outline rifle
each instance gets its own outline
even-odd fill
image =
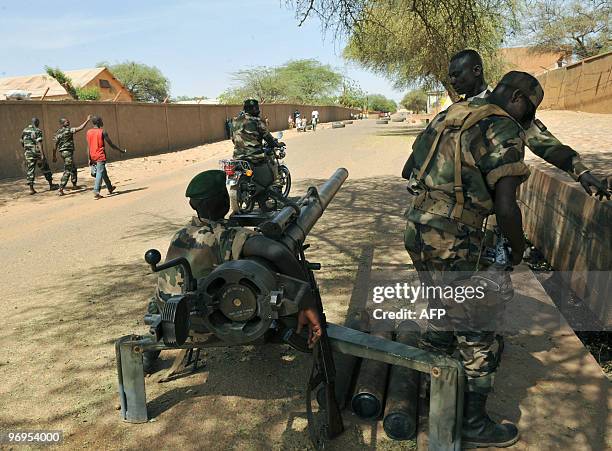
[[[313,353],[313,365],[309,379],[306,396],[306,404],[310,438],[316,448],[320,448],[322,444],[321,435],[330,441],[342,433],[344,429],[341,412],[335,394],[335,384],[336,374],[332,351],[327,332],[327,324],[319,289],[313,271],[321,268],[320,263],[311,263],[306,260],[304,252],[310,245],[300,246],[300,260],[308,279],[316,304],[317,311],[321,325],[321,337],[315,345]],[[325,405],[325,422],[320,429],[319,434],[315,427],[311,402],[312,392],[322,384],[325,391],[326,400]]]

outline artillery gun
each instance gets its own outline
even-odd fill
[[[126,335],[116,342],[118,385],[122,419],[132,423],[148,422],[143,361],[143,352],[180,349],[188,353],[210,347],[253,345],[284,342],[299,350],[313,353],[313,367],[308,384],[306,404],[311,438],[316,447],[343,432],[342,416],[335,395],[336,373],[332,351],[409,368],[432,375],[430,405],[429,450],[461,450],[460,438],[463,396],[463,371],[461,365],[453,359],[355,330],[326,322],[322,303],[314,274],[322,265],[306,260],[307,236],[349,175],[346,169],[340,168],[320,188],[310,187],[304,196],[258,224],[257,229],[260,233],[247,239],[243,247],[241,259],[225,262],[214,269],[208,276],[195,281],[188,260],[180,258],[160,263],[162,255],[156,250],[148,250],[144,258],[154,272],[181,265],[185,279],[183,293],[168,298],[159,314],[145,314],[145,323],[150,327],[148,336]],[[312,350],[308,348],[306,338],[295,333],[298,312],[303,305],[316,305],[323,329],[322,337]],[[311,401],[323,387],[325,399],[315,418]]]

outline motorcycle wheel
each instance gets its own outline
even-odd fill
[[[281,193],[284,198],[288,197],[291,187],[291,175],[288,167],[284,165],[279,165],[279,174],[281,178],[282,182],[282,189]]]
[[[255,204],[255,200],[248,191],[248,187],[244,184],[239,184],[236,188],[236,205],[238,213],[250,213],[253,209]],[[230,197],[230,206],[232,201]]]

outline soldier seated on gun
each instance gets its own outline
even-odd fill
[[[232,140],[234,144],[234,158],[246,160],[254,166],[258,166],[264,164],[268,164],[272,170],[274,178],[274,185],[279,188],[280,185],[278,166],[274,158],[269,155],[265,155],[263,141],[271,148],[284,147],[284,143],[279,141],[271,135],[264,122],[260,117],[260,111],[258,101],[254,99],[246,99],[243,105],[243,110],[237,117],[233,119],[233,127]],[[266,210],[265,203],[259,202],[261,208]]]
[[[224,218],[229,211],[230,205],[226,185],[226,174],[219,170],[208,170],[195,176],[188,185],[185,196],[189,198],[189,204],[196,212],[189,225],[175,233],[166,254],[166,261],[181,257],[186,258],[190,263],[193,275],[196,280],[205,277],[217,266],[227,261],[240,259],[244,243],[252,236],[258,234],[250,229],[230,226]],[[183,293],[183,267],[177,266],[159,273],[157,289],[154,297],[149,301],[148,313],[159,313],[162,306],[171,296]],[[309,330],[309,345],[313,344],[321,337],[321,328],[316,308],[305,308],[298,313],[298,334],[305,325]],[[155,359],[159,356],[159,351],[144,352],[144,361],[145,371],[150,372]],[[198,321],[198,317],[192,317],[191,324],[192,331],[201,333],[206,332],[204,325]]]

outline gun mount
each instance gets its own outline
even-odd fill
[[[304,257],[305,239],[348,177],[347,169],[339,169],[318,188],[312,187],[294,204],[288,205],[259,225],[260,234],[247,239],[242,249],[242,258],[221,264],[205,277],[195,280],[188,261],[183,258],[168,261],[158,266],[162,256],[155,250],[147,251],[145,259],[154,272],[174,266],[183,266],[185,276],[184,293],[169,298],[158,313],[145,315],[145,323],[150,326],[149,336],[126,335],[116,342],[119,397],[123,419],[134,424],[148,421],[144,378],[143,353],[171,349],[196,350],[200,348],[272,343],[286,343],[301,351],[309,351],[306,338],[295,333],[298,311],[305,306],[317,306],[323,328],[323,336],[315,348],[313,372],[308,386],[307,407],[310,427],[312,415],[310,397],[323,383],[327,388],[325,406],[328,417],[324,432],[327,439],[332,439],[343,431],[342,418],[334,394],[335,372],[332,351],[415,369],[432,375],[431,415],[435,420],[430,426],[430,450],[459,450],[463,393],[463,370],[458,361],[351,329],[326,323],[321,301],[313,272],[322,266],[308,261]],[[191,326],[198,322],[197,333]]]

